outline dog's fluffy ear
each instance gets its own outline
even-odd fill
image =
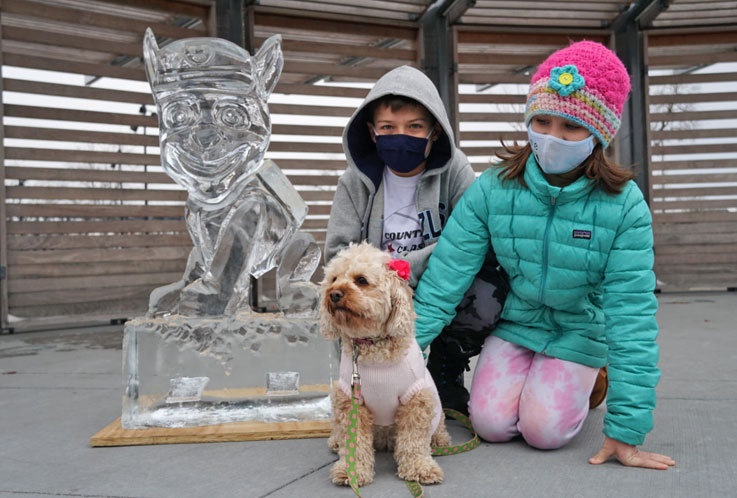
[[[392,272],[390,279],[391,311],[386,323],[386,334],[397,337],[414,333],[414,320],[416,316],[413,309],[412,298],[412,291],[407,282]]]

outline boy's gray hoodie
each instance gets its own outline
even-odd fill
[[[382,183],[384,163],[379,157],[366,123],[372,121],[369,103],[386,95],[398,95],[411,98],[421,103],[434,116],[444,132],[433,144],[426,162],[426,168],[417,185],[415,201],[426,247],[399,256],[410,263],[411,272],[410,285],[415,287],[425,269],[428,259],[453,208],[476,177],[465,155],[455,147],[452,130],[444,106],[436,89],[430,79],[418,70],[408,66],[402,66],[391,71],[378,80],[363,102],[354,113],[343,132],[343,147],[347,160],[347,168],[339,181],[330,214],[325,245],[325,263],[350,243],[366,240],[376,247],[380,247],[383,228],[384,202]]]

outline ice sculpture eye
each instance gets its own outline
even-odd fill
[[[197,107],[191,103],[185,102],[174,102],[166,107],[163,112],[164,125],[169,128],[178,128],[191,125],[197,121]]]
[[[218,106],[215,111],[215,118],[216,122],[232,128],[242,128],[249,125],[248,113],[244,107],[238,104],[233,103],[229,103]]]

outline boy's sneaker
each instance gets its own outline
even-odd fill
[[[436,340],[431,346],[427,367],[436,385],[440,399],[442,407],[452,409],[468,415],[468,403],[470,396],[468,391],[464,386],[463,380],[465,371],[469,369],[469,359],[461,356],[448,354],[446,345]]]

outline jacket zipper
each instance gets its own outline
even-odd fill
[[[371,212],[373,208],[374,199],[377,192],[373,192],[370,196],[367,210],[364,215],[364,219],[362,220],[361,229],[361,242],[368,240],[369,234],[369,223]]]
[[[543,263],[541,283],[539,295],[539,302],[543,303],[544,293],[547,275],[549,242],[549,233],[556,207],[556,198],[551,196],[551,201],[552,207],[548,215],[546,227],[544,232],[543,249]]]

